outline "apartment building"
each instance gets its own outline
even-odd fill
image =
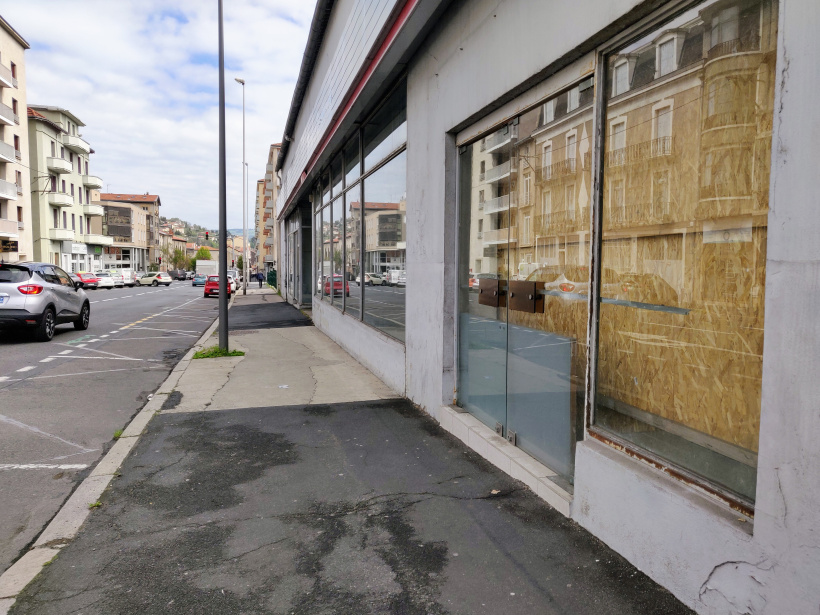
[[[820,347],[815,305],[820,301],[820,218],[813,204],[820,145],[809,127],[819,125],[816,35],[820,14],[809,0],[721,0],[693,1],[583,0],[574,3],[490,2],[320,0],[276,166],[282,184],[276,208],[282,243],[280,278],[284,297],[296,304],[311,304],[313,322],[399,393],[408,397],[488,460],[522,481],[557,510],[589,530],[699,613],[809,613],[820,603],[815,533],[820,511],[820,386],[812,372]],[[349,298],[326,294],[322,278],[380,266],[390,257],[403,259],[407,287],[352,287]]]
[[[143,194],[126,194],[100,193],[100,203],[104,210],[104,215],[100,221],[95,221],[93,228],[105,236],[110,237],[113,243],[103,251],[103,261],[106,269],[132,269],[136,271],[146,271],[159,265],[162,254],[161,249],[159,227],[159,208],[161,204],[159,195]]]
[[[29,149],[28,142],[28,119],[25,112],[26,102],[25,50],[29,49],[29,43],[0,15],[0,263],[34,258],[30,197],[30,174],[28,166]]]
[[[71,272],[93,270],[101,267],[103,250],[112,244],[112,240],[92,230],[92,220],[103,217],[103,208],[92,201],[92,191],[102,188],[102,180],[90,173],[90,159],[93,149],[81,136],[80,129],[86,125],[70,111],[52,106],[29,105],[28,110],[29,163],[31,171],[31,202],[33,225],[34,259],[56,264]]]
[[[278,259],[277,255],[279,248],[278,237],[279,233],[274,213],[274,205],[278,196],[279,181],[274,171],[275,162],[281,149],[280,143],[270,145],[266,166],[266,172],[265,179],[257,181],[256,212],[255,216],[257,248],[257,266],[259,270],[264,272],[276,268]]]

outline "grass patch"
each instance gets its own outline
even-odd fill
[[[246,354],[242,351],[236,350],[224,350],[217,345],[198,351],[193,355],[193,359],[198,359],[213,358],[233,356],[243,356]]]
[[[122,429],[118,429],[114,432],[113,437],[114,438],[112,439],[117,440],[122,436],[124,430]]]
[[[102,504],[100,501],[96,501],[92,503],[91,503],[88,505],[89,509],[93,509],[98,508],[102,506]]]

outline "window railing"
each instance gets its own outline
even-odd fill
[[[480,151],[483,152],[489,149],[492,149],[506,142],[510,141],[513,137],[513,131],[508,127],[482,140],[480,146]]]
[[[576,171],[576,158],[572,157],[540,168],[541,181],[546,181],[563,176],[574,174]]]
[[[707,58],[710,60],[720,57],[734,54],[751,52],[760,50],[760,40],[759,35],[755,34],[743,39],[739,38],[730,40],[714,45],[707,53]]]
[[[672,155],[672,137],[661,137],[652,140],[639,143],[607,152],[606,159],[606,165],[610,167],[621,166],[634,163],[656,157]]]
[[[510,195],[504,195],[483,202],[483,211],[487,214],[505,211],[510,207]]]
[[[480,181],[489,182],[495,181],[510,173],[511,171],[511,161],[507,161],[491,169],[480,175]]]

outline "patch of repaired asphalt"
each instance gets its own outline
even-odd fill
[[[168,394],[161,407],[161,411],[170,410],[176,408],[181,402],[183,398],[183,393],[179,391],[173,391]]]
[[[692,613],[673,597],[577,525],[558,514],[522,486],[475,455],[404,400],[332,405],[310,414],[306,406],[155,416],[111,487],[75,541],[20,595],[11,613],[129,615],[158,613],[334,615],[338,614],[561,613],[607,615]]]

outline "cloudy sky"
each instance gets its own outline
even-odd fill
[[[160,194],[163,213],[214,228],[218,226],[218,60],[217,0],[0,0],[0,13],[32,46],[26,53],[27,103],[58,106],[69,110],[87,125],[81,131],[94,150],[90,172],[103,178],[105,192]],[[228,228],[242,227],[242,87],[233,80],[237,76],[246,80],[246,110],[249,222],[252,227],[256,180],[264,178],[268,146],[281,139],[315,4],[312,0],[224,0],[225,37]]]

